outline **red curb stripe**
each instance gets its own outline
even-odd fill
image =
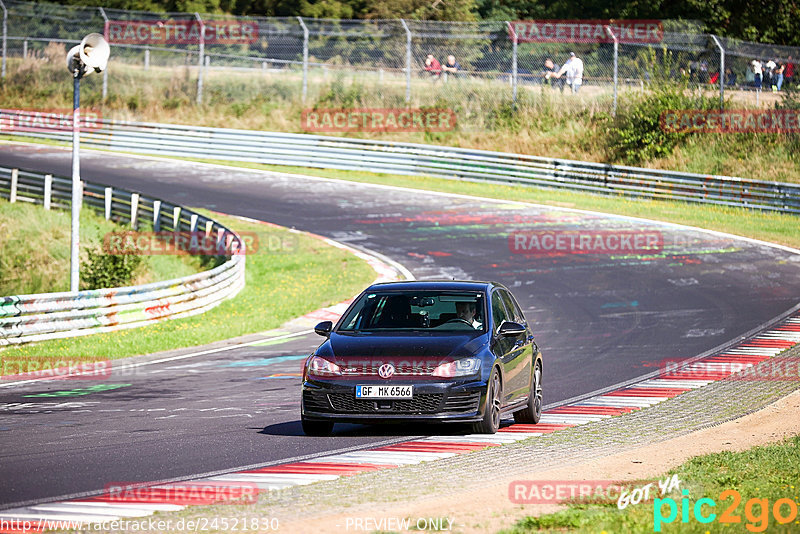
[[[336,474],[345,475],[356,474],[361,472],[372,471],[389,468],[396,467],[395,465],[383,464],[361,464],[317,463],[308,462],[310,463],[297,463],[271,466],[254,470],[242,471],[241,473],[267,474],[272,473],[279,474],[283,473],[292,474]]]

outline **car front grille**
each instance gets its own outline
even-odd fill
[[[303,402],[306,410],[317,412],[331,412],[331,406],[325,393],[321,391],[309,390],[304,390],[303,395]]]
[[[426,362],[413,363],[406,363],[394,365],[394,376],[430,376],[439,364],[430,364]],[[379,376],[378,370],[383,363],[379,362],[377,363],[361,363],[345,366],[342,370],[342,375],[353,376]]]
[[[477,391],[475,392],[471,392],[453,393],[447,396],[445,400],[444,411],[457,413],[464,412],[477,412],[481,393]]]
[[[338,393],[336,394],[328,394],[328,398],[335,412],[352,413],[395,413],[412,414],[441,412],[443,394],[416,394],[412,399],[384,400],[378,401],[374,400],[356,399],[352,393]]]

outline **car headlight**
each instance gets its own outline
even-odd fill
[[[480,369],[481,364],[481,360],[477,358],[465,358],[441,364],[433,371],[432,375],[438,377],[449,378],[461,376],[466,376],[474,374]]]
[[[341,376],[341,370],[338,365],[324,358],[315,355],[310,359],[308,366],[308,373],[309,375],[325,377],[334,376]]]

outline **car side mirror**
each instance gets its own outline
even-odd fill
[[[328,338],[332,330],[333,325],[332,321],[324,321],[319,323],[315,326],[314,330],[317,334]]]
[[[508,321],[504,321],[500,326],[498,333],[500,336],[505,337],[515,336],[523,334],[526,332],[526,327],[519,323]]]

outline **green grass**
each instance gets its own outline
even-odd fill
[[[60,209],[44,210],[42,206],[22,202],[12,203],[0,198],[0,296],[69,291],[71,212]],[[130,284],[140,284],[170,279],[190,275],[202,269],[199,260],[184,256],[146,256],[135,272]],[[80,225],[81,261],[85,265],[87,249],[99,249],[102,245],[105,233],[126,231],[130,229],[107,220],[88,209],[82,210]]]
[[[246,334],[262,332],[279,326],[286,321],[318,308],[339,302],[358,293],[377,276],[367,263],[348,252],[328,245],[318,239],[273,226],[248,222],[233,217],[208,213],[215,219],[237,231],[255,232],[261,245],[258,252],[247,256],[246,286],[237,296],[202,314],[192,317],[164,321],[145,327],[83,337],[51,341],[0,350],[0,359],[19,361],[50,361],[54,358],[73,361],[94,361],[98,359],[113,359],[208,343]],[[287,245],[280,250],[270,250],[269,241],[279,239]]]
[[[686,532],[690,533],[723,532],[800,532],[800,517],[796,517],[788,524],[779,524],[771,514],[775,501],[786,498],[800,504],[800,436],[795,436],[777,444],[757,447],[741,452],[720,452],[693,458],[669,472],[669,476],[676,473],[681,482],[681,490],[688,490],[689,515],[687,524],[681,522],[682,495],[677,490],[665,497],[675,498],[678,513],[674,522],[661,525],[661,532],[669,533]],[[509,530],[504,530],[501,534],[523,534],[533,532],[581,532],[594,533],[603,532],[654,533],[654,501],[652,500],[619,510],[616,503],[600,504],[572,504],[562,511],[537,517],[525,517]],[[716,504],[715,510],[704,504],[701,509],[702,514],[717,513],[717,518],[707,525],[696,521],[693,512],[694,505],[700,498],[711,498]],[[720,522],[720,516],[728,507],[733,515],[739,517],[740,523],[725,524]],[[767,499],[769,514],[762,515],[760,505],[749,503],[750,499]],[[742,501],[736,506],[732,496],[721,495],[725,490],[736,490]],[[669,517],[669,504],[662,503],[663,517]],[[783,504],[781,512],[785,517],[790,514],[789,505]],[[656,478],[663,480],[665,475]]]

